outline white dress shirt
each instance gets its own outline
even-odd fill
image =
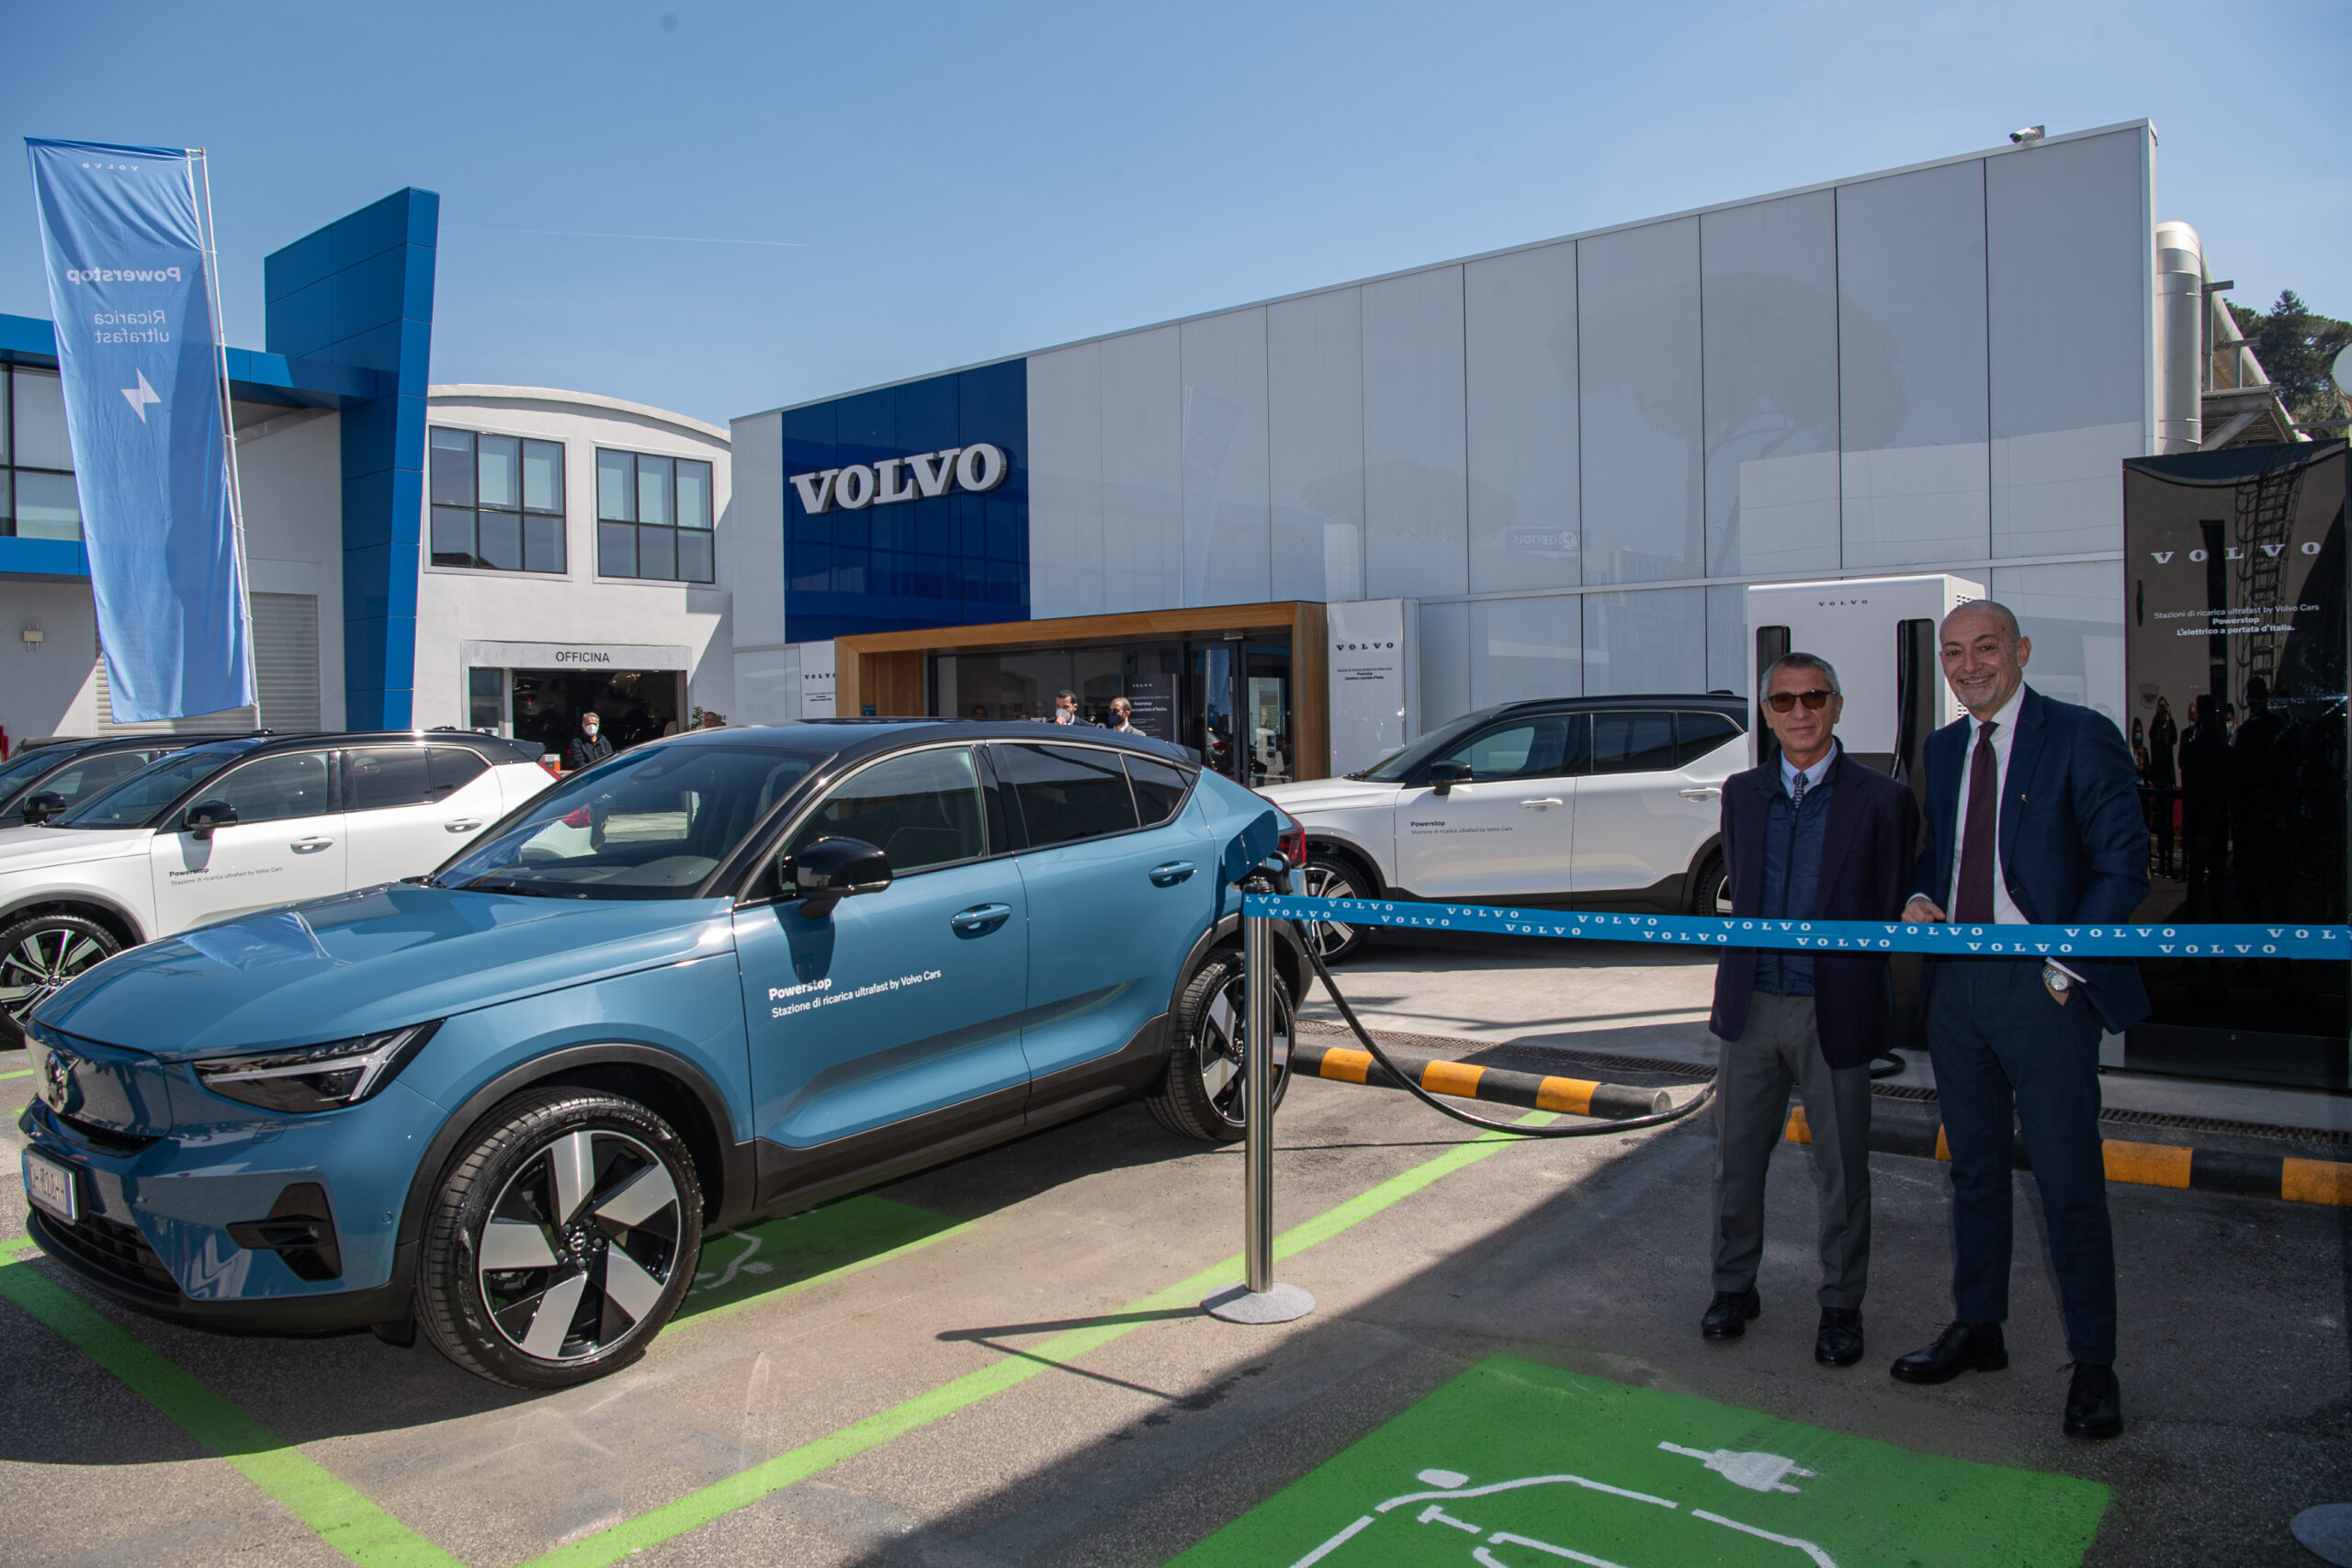
[[[1996,863],[1993,874],[1994,924],[2019,925],[2031,923],[2012,898],[1999,859],[2000,828],[1996,803],[2004,798],[2010,755],[2026,688],[2023,682],[1994,717],[1996,728],[1991,739],[1996,769]],[[1951,907],[1956,907],[1974,753],[1983,723],[1970,715],[1971,729],[1962,761],[1951,881]],[[2049,964],[2078,982],[2083,976],[2068,966],[2051,961]],[[1948,907],[1948,919],[1959,918]]]
[[[1994,717],[1995,728],[1991,740],[1996,770],[1996,863],[1992,878],[1995,923],[2018,925],[2030,923],[2013,900],[1999,863],[1997,804],[2003,797],[2018,719],[2026,688],[2022,683]],[[1972,714],[1962,762],[1950,887],[1952,903],[1956,907],[1974,755],[1982,731],[1982,722]]]

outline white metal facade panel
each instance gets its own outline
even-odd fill
[[[1705,612],[1705,591],[1697,587],[1641,592],[1593,593],[1583,597],[1584,692],[1592,695],[1657,693],[1692,693],[1705,690],[1706,651],[1704,637],[1697,635]]]
[[[2154,451],[2145,414],[2154,396],[2142,344],[2150,328],[2152,162],[2148,133],[2136,130],[2043,147],[1984,165],[1988,263],[1992,539],[1995,557],[2118,550],[2122,547],[2121,460]]]
[[[1362,292],[1349,288],[1276,304],[1268,308],[1270,486],[1272,525],[1272,598],[1347,601],[1363,596],[1364,463]]]
[[[774,649],[788,640],[785,616],[785,482],[782,451],[782,414],[776,412],[733,422],[730,443],[731,490],[725,515],[718,520],[721,534],[731,541],[731,569],[727,579],[733,594],[733,646],[739,649]],[[737,704],[744,702],[739,687]]]
[[[1363,286],[1365,592],[1374,597],[1461,593],[1467,592],[1466,450],[1462,267],[1455,265]]]
[[[2048,695],[2095,708],[2124,729],[2130,723],[2124,665],[2124,593],[2121,568],[2112,561],[1994,568],[1991,573],[1993,596],[2014,611],[2032,645],[2026,682]]]
[[[1577,594],[1494,598],[1472,603],[1469,633],[1471,705],[1480,707],[1520,699],[1581,695],[1584,692],[1582,635],[1583,599]]]
[[[1824,191],[1707,214],[1701,219],[1706,457],[1707,576],[1835,571],[1840,565],[1836,212],[1833,194]]]
[[[1683,219],[1604,235],[1578,243],[1579,333],[1584,581],[1588,585],[1687,579],[1703,574],[1703,449],[1698,220]]]
[[[1990,547],[1984,192],[1984,164],[1973,160],[1841,186],[1838,195],[1843,564],[1847,570],[1984,558]]]
[[[1418,637],[1420,728],[1424,731],[1448,722],[1471,710],[1468,643],[1469,603],[1456,602],[1421,605]]]
[[[1101,613],[1103,608],[1102,470],[1100,344],[1089,344],[1027,358],[1025,370],[1029,432],[1029,558],[1031,615],[1042,618]]]
[[[1103,610],[1124,612],[1170,607],[1182,603],[1182,380],[1179,333],[1171,326],[1106,340],[1100,346]]]
[[[1184,429],[1183,522],[1185,605],[1254,603],[1270,599],[1272,553],[1268,457],[1266,310],[1252,309],[1187,322],[1181,329]]]
[[[1579,581],[1577,246],[1564,243],[1473,263],[1464,267],[1468,571],[1472,592],[1578,585]]]

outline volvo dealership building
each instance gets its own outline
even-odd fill
[[[1091,716],[1127,694],[1138,722],[1272,779],[1362,764],[1331,728],[1336,664],[1391,638],[1409,663],[1408,733],[1487,704],[1539,695],[1745,689],[1755,674],[1742,601],[1750,583],[1951,571],[1986,584],[2027,622],[2037,686],[2125,721],[2122,460],[2199,446],[2207,405],[2228,403],[2224,441],[2295,438],[2209,282],[2193,231],[2171,224],[2159,254],[2154,129],[2144,121],[2041,140],[1564,238],[1118,333],[733,421],[737,702],[752,718],[831,711],[1036,717],[1067,687]],[[979,445],[1005,454],[1004,475],[985,491],[922,482],[949,452]]]

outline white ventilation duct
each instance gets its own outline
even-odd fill
[[[2199,450],[2202,440],[2203,327],[2206,306],[2205,277],[2200,238],[2190,225],[2177,221],[2164,221],[2155,228],[2156,309],[2156,452],[2161,455]]]

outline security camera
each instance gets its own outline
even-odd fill
[[[2012,131],[2009,135],[2009,140],[2016,144],[2026,144],[2041,141],[2045,138],[2046,129],[2043,125],[2033,125]]]

